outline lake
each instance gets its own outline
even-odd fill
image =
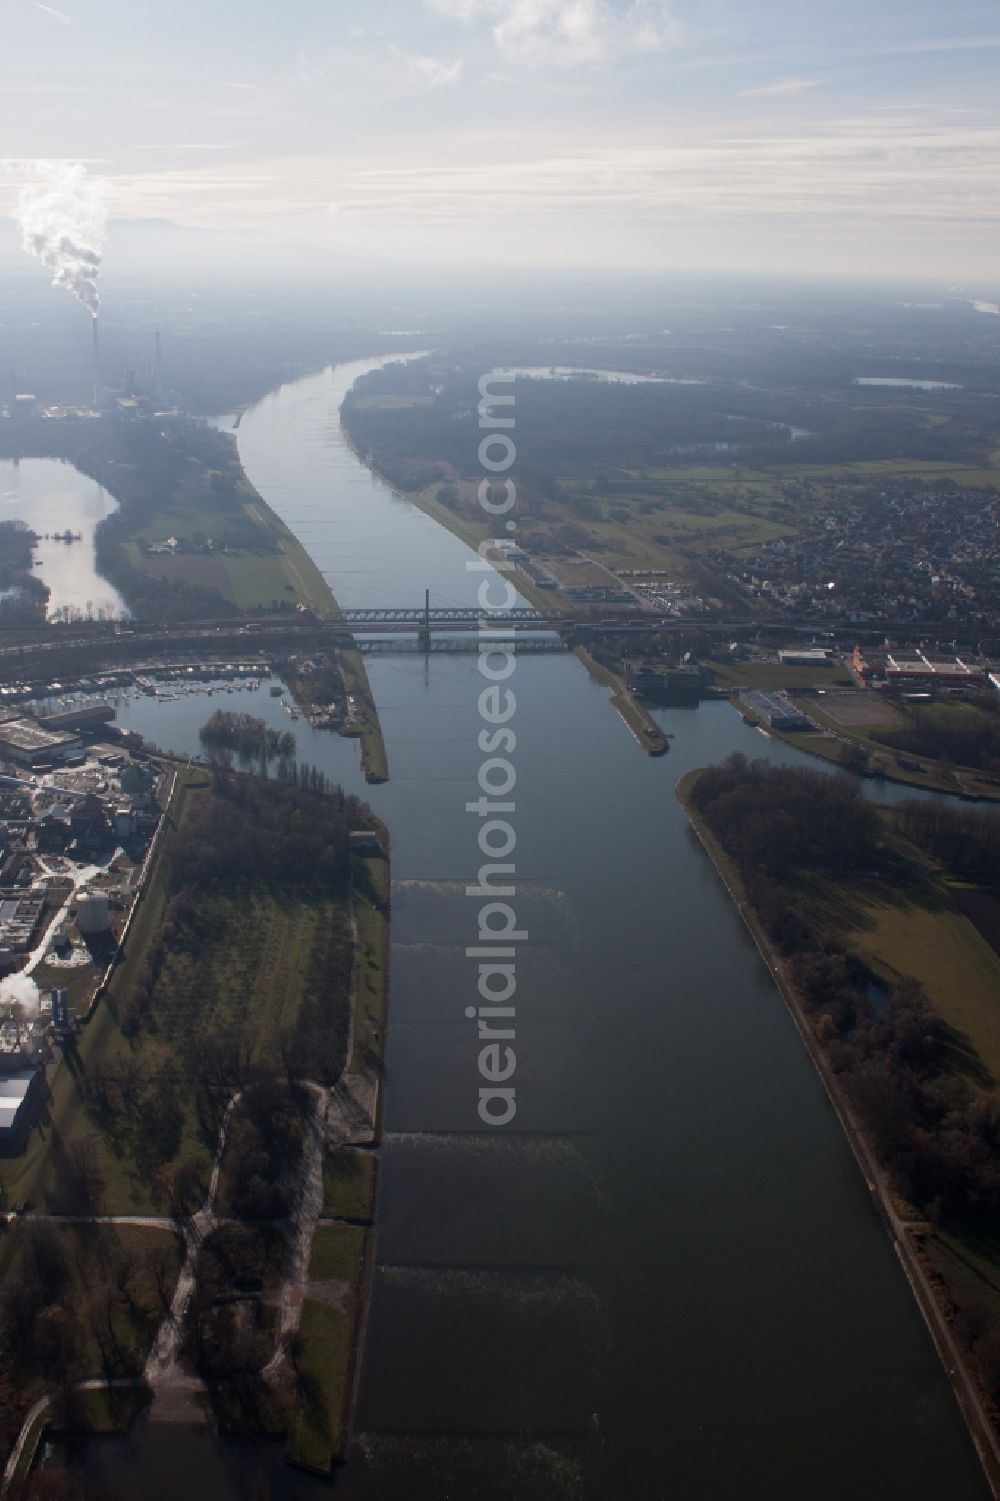
[[[49,588],[48,615],[50,619],[80,616],[117,617],[128,613],[117,590],[95,570],[94,535],[98,523],[117,509],[117,502],[95,481],[81,474],[70,464],[57,460],[31,458],[20,460],[0,460],[0,520],[23,520],[40,538],[34,554],[40,576]],[[54,534],[68,531],[79,539],[68,542],[56,539]]]

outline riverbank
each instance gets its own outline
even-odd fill
[[[323,618],[340,608],[332,590],[316,564],[291,530],[277,515],[252,485],[239,459],[236,432],[231,437],[243,482],[254,497],[253,506],[267,526],[280,538],[290,572],[307,607]],[[386,782],[389,777],[388,756],[376,706],[361,653],[354,647],[341,648],[338,654],[345,685],[362,709],[355,722],[361,743],[362,768],[367,782],[377,784]],[[308,712],[312,704],[299,703]]]
[[[824,734],[833,738],[839,755],[842,748],[859,749],[867,756],[869,764],[865,774],[879,776],[899,784],[973,800],[993,802],[1000,801],[1000,777],[960,764],[947,763],[922,754],[904,754],[876,739],[867,728],[840,724],[812,697],[807,699],[794,697],[793,701],[818,726],[819,732],[811,749],[812,754],[825,756]],[[901,765],[901,759],[910,764]]]
[[[949,1327],[948,1313],[936,1297],[922,1241],[935,1233],[925,1220],[904,1211],[840,1082],[832,1070],[798,994],[789,977],[784,962],[769,939],[747,895],[740,871],[722,848],[691,801],[690,793],[702,772],[695,770],[680,778],[675,791],[694,832],[735,905],[787,1007],[818,1074],[868,1188],[875,1209],[890,1238],[952,1387],[994,1496],[1000,1498],[1000,1444],[979,1387]]]
[[[656,757],[664,755],[669,751],[669,741],[643,705],[630,694],[623,679],[617,674],[599,662],[583,647],[577,646],[573,653],[584,666],[593,681],[612,690],[612,706],[622,719],[638,744],[649,756]]]
[[[920,772],[898,765],[897,754],[862,735],[852,735],[837,727],[817,710],[813,699],[793,698],[796,707],[816,723],[816,728],[791,731],[782,731],[767,725],[761,717],[734,695],[728,700],[745,721],[769,736],[786,744],[803,753],[863,777],[882,780],[921,791],[944,794],[965,800],[991,802],[1000,801],[1000,783],[984,780],[970,768],[952,767],[922,758]],[[852,748],[859,748],[869,764],[855,763],[851,755]]]
[[[394,496],[411,504],[474,550],[478,550],[482,543],[493,539],[497,528],[486,522],[475,524],[458,516],[436,498],[433,487],[417,491],[403,490],[396,485],[367,457],[358,448],[348,426],[344,422],[342,408],[339,417],[341,434],[347,447],[361,465],[379,481]],[[530,575],[516,565],[511,571],[505,569],[504,576],[532,606],[551,612],[565,613],[565,606],[559,595],[550,590],[541,589]]]

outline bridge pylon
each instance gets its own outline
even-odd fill
[[[429,652],[431,645],[430,610],[430,592],[428,588],[425,592],[425,602],[423,622],[418,633],[418,645],[421,650]]]

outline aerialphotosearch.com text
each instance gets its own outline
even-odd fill
[[[478,671],[484,683],[477,702],[482,727],[477,742],[483,758],[478,771],[479,798],[466,804],[466,811],[478,820],[477,843],[480,857],[477,884],[466,888],[467,896],[479,902],[475,943],[466,948],[466,956],[477,963],[477,1001],[466,1008],[466,1017],[477,1024],[480,1119],[490,1127],[505,1127],[516,1117],[516,1006],[518,946],[527,940],[528,932],[518,927],[516,908],[516,768],[513,758],[518,743],[513,725],[517,704],[511,681],[516,671],[516,654],[509,635],[490,627],[489,615],[507,611],[517,603],[517,593],[506,576],[515,566],[495,540],[480,544],[478,559],[467,561],[466,571],[483,574],[476,597],[480,611]],[[496,385],[513,385],[514,375],[494,372],[479,379],[479,427],[485,433],[477,451],[483,475],[477,497],[484,512],[509,534],[515,533],[516,486],[509,473],[517,458],[511,431],[515,426],[513,390],[496,392]]]

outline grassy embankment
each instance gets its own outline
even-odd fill
[[[388,981],[390,946],[390,862],[381,856],[355,856],[354,908],[358,942],[353,1003],[353,1049],[347,1064],[348,1072],[380,1071],[388,1009]],[[388,837],[383,829],[382,839],[384,848]]]
[[[342,1455],[348,1435],[351,1396],[356,1376],[361,1331],[372,1277],[373,1230],[378,1172],[378,1157],[371,1151],[346,1148],[327,1148],[323,1165],[323,1217],[314,1234],[309,1279],[297,1341],[299,1365],[305,1376],[304,1405],[289,1437],[289,1459],[294,1463],[325,1471]],[[355,857],[354,905],[357,939],[353,1002],[353,1049],[345,1073],[372,1077],[378,1092],[375,1108],[375,1145],[381,1133],[381,1077],[384,1039],[388,1010],[390,869],[387,860],[377,857]],[[357,1221],[351,1225],[327,1223],[330,1219]]]
[[[314,1234],[306,1287],[296,1342],[295,1357],[303,1392],[300,1410],[289,1435],[288,1456],[291,1463],[328,1474],[347,1442],[352,1384],[361,1307],[366,1235],[364,1228],[340,1225],[320,1225]]]
[[[840,737],[841,744],[846,738],[860,744],[868,755],[872,772],[905,785],[987,800],[1000,800],[1000,776],[971,767],[944,761],[916,752],[903,753],[907,761],[918,763],[905,769],[899,765],[900,751],[882,743],[877,737],[882,726],[877,723],[847,724],[831,716],[820,702],[811,699],[798,703],[821,727]],[[904,705],[892,703],[888,708],[895,727],[906,729],[912,722],[912,712]],[[948,705],[948,711],[975,715],[978,711],[969,705]],[[823,755],[830,740],[818,735],[814,753]]]
[[[350,1148],[335,1148],[327,1150],[324,1160],[324,1189],[323,1216],[327,1218],[367,1222],[373,1217],[377,1179],[378,1158],[370,1151]]]
[[[953,1041],[949,1063],[955,1073],[993,1094],[1000,1092],[1000,1027],[995,1000],[1000,993],[1000,958],[956,905],[952,881],[893,834],[893,814],[881,812],[885,832],[885,867],[878,876],[839,878],[823,872],[798,873],[801,907],[887,986],[906,977],[917,976],[933,1009],[946,1023]],[[974,1375],[953,1371],[947,1341],[958,1319],[964,1340],[969,1329],[981,1334],[984,1322],[1000,1329],[1000,1236],[971,1227],[937,1229],[897,1195],[877,1166],[875,1154],[826,1058],[819,1036],[747,897],[741,873],[692,803],[690,793],[702,772],[692,770],[679,781],[676,793],[695,831],[734,900],[795,1020],[864,1174],[883,1211],[883,1218],[898,1229],[897,1249],[913,1291],[944,1362],[994,1491],[1000,1486],[1000,1470],[992,1434],[985,1432],[968,1392],[978,1384]]]
[[[583,664],[591,678],[597,683],[612,690],[612,704],[642,749],[652,756],[661,756],[669,750],[669,743],[665,735],[642,704],[629,693],[622,678],[610,669],[597,661],[583,647],[576,647],[574,653]]]
[[[342,1454],[347,1439],[351,1394],[356,1372],[365,1301],[370,1293],[372,1235],[379,1160],[372,1150],[347,1147],[327,1147],[323,1163],[323,1217],[314,1234],[309,1276],[297,1341],[297,1364],[303,1378],[303,1405],[288,1438],[290,1462],[326,1473]],[[354,995],[354,1046],[347,1072],[373,1074],[378,1087],[388,1002],[389,921],[388,916],[389,866],[383,859],[356,858],[355,911],[358,939]]]

